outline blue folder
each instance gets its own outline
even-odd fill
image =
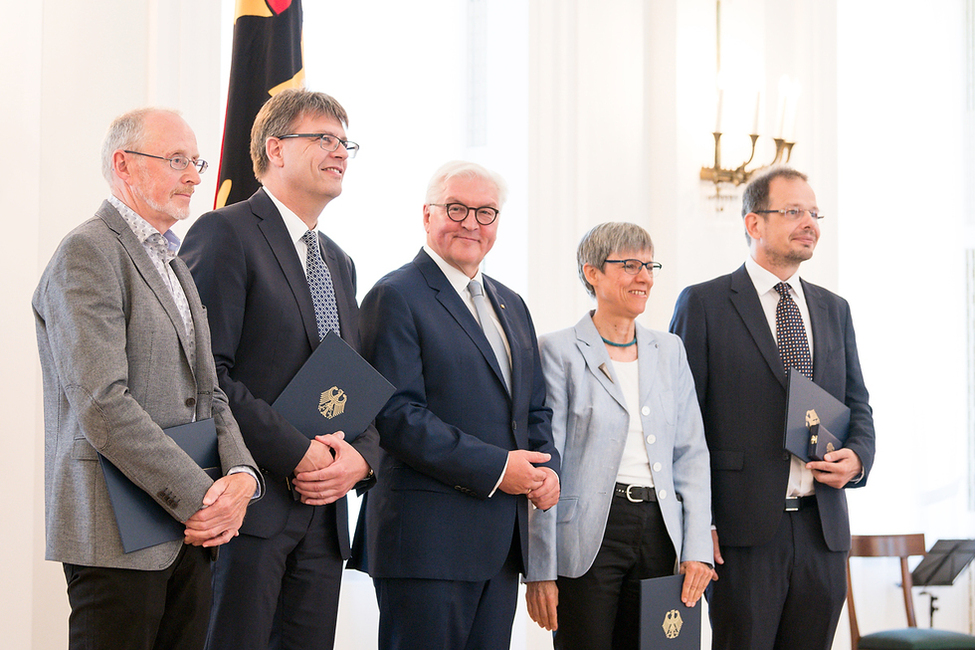
[[[311,439],[319,435],[343,431],[345,441],[350,442],[365,430],[395,391],[393,386],[338,335],[330,331],[272,405],[293,426]]]
[[[99,459],[108,490],[122,542],[124,552],[128,553],[184,537],[185,525],[177,520],[147,493],[131,481],[105,457],[99,454]],[[213,419],[206,419],[162,430],[168,435],[214,480],[221,477],[222,472],[218,449],[215,425]]]
[[[641,580],[640,623],[640,650],[700,650],[701,644],[703,599],[699,600],[693,608],[686,607],[681,600],[681,594],[684,578],[683,574],[663,577]]]

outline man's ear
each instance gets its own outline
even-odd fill
[[[749,212],[743,218],[746,231],[749,236],[753,241],[763,239],[764,233],[765,219],[760,215],[753,212]]]
[[[278,167],[284,167],[282,142],[279,138],[270,137],[265,140],[265,151],[270,165]]]

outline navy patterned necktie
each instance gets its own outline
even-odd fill
[[[781,358],[786,369],[795,368],[812,381],[812,361],[805,327],[798,307],[790,294],[791,287],[788,283],[780,282],[774,287],[780,296],[775,315],[776,325],[776,337]]]
[[[505,346],[500,334],[494,323],[487,305],[481,284],[475,280],[471,280],[467,287],[472,296],[478,319],[488,341],[498,360],[502,373],[505,385],[509,393],[511,389],[510,364]]]
[[[321,256],[318,236],[315,231],[309,230],[301,237],[307,246],[306,269],[306,276],[314,305],[317,325],[320,339],[324,338],[327,332],[331,330],[340,335],[339,320],[333,282],[328,268]]]

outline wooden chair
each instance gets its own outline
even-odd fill
[[[847,563],[847,602],[851,632],[852,650],[964,650],[975,649],[975,637],[951,631],[917,628],[912,593],[912,576],[907,564],[908,557],[927,554],[923,533],[903,535],[853,536],[850,557],[899,557],[901,567],[901,578],[908,628],[883,631],[860,636],[854,604],[848,558]]]

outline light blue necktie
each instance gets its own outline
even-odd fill
[[[321,256],[318,236],[316,232],[309,230],[301,237],[307,246],[306,269],[306,276],[314,305],[317,325],[320,339],[324,338],[327,332],[331,330],[340,335],[340,330],[336,299],[332,279],[328,268]]]
[[[468,285],[481,327],[497,358],[501,369],[505,385],[510,394],[511,390],[510,363],[501,335],[495,326],[480,283],[472,279]]]

